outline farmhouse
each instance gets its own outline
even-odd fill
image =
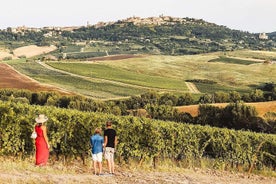
[[[266,40],[268,39],[268,35],[267,37],[266,33],[260,33],[259,35],[259,39]]]

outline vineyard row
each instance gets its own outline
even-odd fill
[[[213,128],[209,126],[192,125],[181,123],[140,118],[129,116],[118,116],[107,114],[64,109],[47,106],[43,107],[24,104],[0,101],[0,155],[7,156],[26,157],[32,155],[35,149],[33,141],[30,137],[32,131],[35,123],[34,119],[38,114],[42,113],[47,115],[49,119],[46,125],[48,129],[48,135],[53,152],[66,158],[73,158],[80,157],[84,159],[90,156],[90,147],[89,138],[93,133],[96,127],[100,127],[103,129],[107,120],[112,120],[117,131],[119,140],[118,146],[116,150],[116,155],[126,162],[130,159],[134,158],[138,158],[142,161],[147,159],[160,160],[167,158],[174,160],[188,160],[208,158],[218,159],[228,163],[239,164],[264,166],[276,168],[276,135],[232,130],[220,128]]]

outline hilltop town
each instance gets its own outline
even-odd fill
[[[51,26],[39,28],[23,26],[14,27],[10,27],[6,29],[2,30],[5,31],[15,33],[23,33],[28,31],[39,32],[44,31],[42,30],[49,31],[72,31],[76,29],[78,29],[82,27],[87,27],[94,26],[97,28],[103,27],[109,25],[121,23],[133,23],[133,24],[138,26],[143,25],[169,25],[182,24],[196,22],[200,24],[207,24],[201,19],[185,18],[181,18],[159,15],[161,16],[155,17],[151,17],[143,18],[135,16],[127,18],[122,20],[106,22],[99,22],[94,25],[90,25],[89,20],[86,25],[80,26],[68,26],[64,27],[56,26]]]
[[[151,17],[143,18],[135,16],[127,18],[122,20],[105,22],[99,22],[94,25],[91,25],[87,20],[87,24],[82,26],[68,26],[64,27],[58,26],[50,26],[39,28],[23,26],[13,27],[9,27],[3,30],[4,31],[14,33],[18,33],[23,35],[27,32],[40,32],[45,31],[44,37],[49,37],[60,34],[64,31],[68,31],[73,32],[78,29],[82,27],[92,27],[99,28],[104,27],[110,25],[118,24],[131,23],[134,25],[138,26],[149,25],[156,25],[154,26],[166,25],[187,24],[192,24],[207,25],[207,24],[211,25],[215,25],[216,24],[206,22],[201,19],[187,18],[181,18],[161,15],[157,17]],[[264,40],[268,40],[269,38],[267,34],[265,33],[259,33],[259,39]]]
[[[99,22],[93,25],[88,22],[82,26],[68,26],[64,27],[56,26],[52,26],[37,28],[22,26],[12,28],[10,27],[0,31],[0,41],[2,41],[3,50],[12,54],[13,50],[21,46],[35,45],[40,46],[48,46],[52,45],[56,46],[57,51],[52,54],[57,58],[80,59],[108,55],[107,53],[111,54],[161,54],[172,55],[195,54],[220,51],[231,51],[239,49],[270,50],[276,46],[276,38],[275,34],[271,34],[261,33],[257,34],[231,29],[225,26],[207,22],[201,19],[187,18],[182,18],[159,15],[161,16],[144,18],[134,16],[121,20],[109,22]],[[9,57],[6,53],[2,58]]]

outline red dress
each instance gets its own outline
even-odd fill
[[[47,162],[49,157],[49,151],[48,146],[45,139],[43,135],[43,131],[41,127],[42,126],[35,126],[35,130],[37,134],[37,138],[35,139],[36,153],[36,165],[46,165]]]

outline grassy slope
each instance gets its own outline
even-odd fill
[[[50,63],[48,64],[56,68],[80,75],[89,77],[105,79],[115,81],[147,87],[163,88],[168,89],[185,91],[187,88],[184,81],[155,75],[147,74],[137,71],[130,71],[122,68],[109,66],[104,64],[84,63],[78,62],[80,63],[63,63],[57,62],[59,63]]]
[[[50,83],[77,92],[97,98],[104,99],[114,98],[140,94],[151,88],[155,90],[179,93],[187,92],[187,87],[184,82],[193,79],[208,79],[216,82],[216,84],[205,84],[195,83],[202,93],[208,93],[218,91],[232,91],[247,92],[252,90],[251,86],[257,86],[266,82],[272,82],[276,83],[276,64],[264,64],[260,62],[253,62],[249,65],[220,62],[207,62],[225,55],[232,57],[251,59],[254,60],[256,56],[268,57],[272,57],[276,56],[275,52],[239,51],[234,52],[220,53],[213,53],[198,55],[174,56],[166,56],[162,55],[148,56],[118,60],[109,60],[98,62],[77,62],[57,63],[49,63],[54,67],[80,75],[100,79],[106,79],[114,82],[109,84],[106,80],[101,82],[90,80],[90,81],[56,72],[50,71],[34,63],[21,62],[16,64],[10,62],[17,70],[30,76],[41,82]],[[130,86],[122,85],[121,83],[126,84]]]
[[[102,82],[96,82],[72,76],[47,69],[36,63],[32,62],[27,62],[27,63],[22,60],[17,60],[19,61],[9,62],[10,66],[11,65],[19,71],[41,82],[51,84],[62,87],[75,92],[90,96],[101,99],[111,98],[115,98],[127,96],[131,94],[138,94],[143,92],[143,90],[127,86],[123,86]]]
[[[270,51],[261,51],[245,50],[241,50],[239,51],[231,52],[227,52],[227,55],[237,57],[250,58],[266,60],[266,59],[269,60],[276,60],[276,52]]]
[[[223,90],[225,87],[228,91],[231,90],[250,90],[249,86],[258,85],[261,83],[274,81],[276,83],[276,65],[268,65],[260,63],[256,63],[249,65],[230,64],[226,63],[207,62],[212,59],[217,58],[220,53],[213,53],[211,54],[200,55],[184,56],[151,56],[143,58],[133,58],[126,61],[125,60],[113,62],[108,62],[107,64],[112,66],[126,69],[130,71],[137,72],[154,75],[181,80],[194,79],[208,79],[217,82],[217,86],[210,86],[213,87],[217,87],[217,90]],[[200,91],[203,92],[208,92],[208,88],[206,91]]]
[[[243,92],[250,90],[250,86],[255,86],[265,82],[276,81],[276,65],[266,65],[261,63],[255,62],[249,65],[214,62],[207,62],[210,60],[218,57],[219,53],[213,53],[213,54],[186,56],[146,56],[143,58],[134,58],[121,60],[100,62],[100,64],[92,64],[92,66],[86,63],[81,65],[79,64],[59,64],[55,63],[50,65],[72,72],[88,76],[91,75],[96,77],[136,84],[146,86],[158,86],[162,88],[171,88],[183,90],[183,81],[189,79],[208,79],[213,80],[218,83],[215,85],[198,85],[201,92],[226,91],[234,90]],[[179,80],[178,87],[174,82]],[[112,70],[107,70],[112,66]],[[162,83],[162,78],[165,79]],[[237,55],[242,55],[238,53]]]

